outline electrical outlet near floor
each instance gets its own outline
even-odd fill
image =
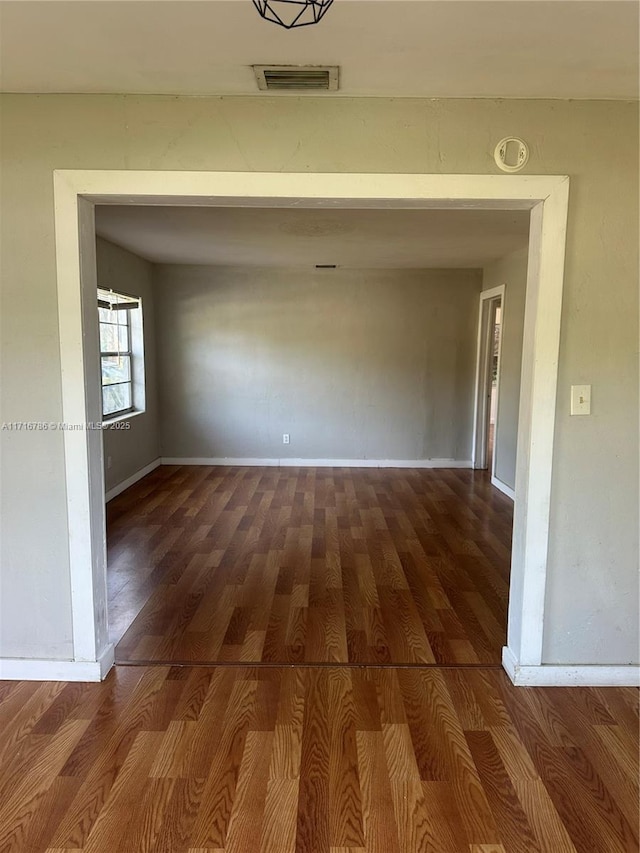
[[[283,435],[283,444],[286,445],[290,444],[290,434],[286,433],[284,434]]]

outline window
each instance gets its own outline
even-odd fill
[[[98,290],[98,299],[102,394],[102,411],[104,419],[111,419],[135,410],[134,399],[135,393],[134,382],[136,350],[142,353],[134,340],[136,328],[141,331],[141,323],[133,322],[141,312],[140,301],[135,298],[111,291]]]

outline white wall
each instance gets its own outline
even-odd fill
[[[527,259],[528,249],[525,247],[498,260],[483,269],[483,291],[505,284],[505,295],[502,313],[500,379],[494,451],[495,457],[495,476],[511,489],[515,489],[515,476],[522,353],[527,273]]]
[[[627,663],[638,658],[638,105],[625,102],[238,97],[233,98],[55,95],[7,95],[2,98],[1,146],[2,328],[2,421],[56,421],[62,419],[53,219],[53,169],[175,169],[356,172],[497,173],[492,154],[497,141],[509,134],[525,138],[532,152],[525,173],[570,175],[571,191],[560,353],[543,660],[549,663]],[[64,658],[72,649],[63,435],[55,432],[2,431],[2,551],[0,649],[7,656]],[[569,417],[569,387],[579,382],[593,385],[592,416]]]
[[[342,459],[469,460],[471,455],[476,312],[482,273],[474,270],[324,270],[163,265],[154,267],[161,347],[159,363],[163,457],[200,457]],[[282,433],[290,434],[291,444],[283,446]]]
[[[105,471],[105,486],[108,491],[123,482],[159,457],[159,442],[156,360],[155,310],[152,283],[152,265],[136,255],[101,238],[97,238],[96,249],[97,279],[99,287],[142,298],[145,387],[144,410],[103,431]],[[111,460],[111,468],[107,467],[109,456]]]

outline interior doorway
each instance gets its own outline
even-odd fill
[[[481,288],[497,282],[496,257],[524,256],[515,284],[524,290],[530,211],[472,210],[340,210],[96,205],[97,281],[104,288],[119,288],[144,304],[148,410],[135,412],[126,431],[103,430],[107,498],[108,617],[117,662],[263,662],[499,664],[506,633],[513,505],[491,488],[490,476],[470,473],[476,355],[475,332]],[[464,508],[473,505],[478,516],[463,524]],[[315,268],[318,257],[335,261],[331,268]],[[385,381],[391,369],[395,378],[392,396]],[[358,523],[376,515],[376,530]],[[260,552],[269,552],[271,563],[260,567]],[[478,559],[465,562],[459,552],[473,552]],[[206,386],[197,379],[202,368],[208,373]],[[313,558],[302,544],[311,537]],[[429,540],[425,528],[440,534]]]
[[[493,327],[490,338],[493,343],[490,377],[490,402],[489,425],[489,434],[487,447],[488,467],[494,475],[495,472],[494,455],[496,436],[496,428],[498,412],[498,394],[500,371],[501,344],[502,312],[501,304],[496,304],[493,316]]]
[[[95,318],[96,273],[94,207],[96,203],[275,207],[280,206],[470,208],[531,210],[531,222],[520,413],[520,423],[516,481],[517,493],[507,645],[503,651],[503,664],[516,680],[519,667],[541,665],[557,374],[569,178],[564,176],[372,175],[282,174],[194,172],[59,172],[55,173],[56,245],[64,420],[86,424],[100,420],[97,370],[99,350]],[[74,654],[77,663],[95,662],[95,677],[102,677],[113,663],[113,647],[109,644],[106,605],[105,516],[101,436],[94,430],[65,432],[65,446]]]
[[[497,425],[499,413],[499,398],[502,343],[502,320],[504,313],[505,286],[502,286],[481,292],[479,312],[477,374],[475,404],[475,420],[474,469],[489,470],[493,481],[495,477]]]

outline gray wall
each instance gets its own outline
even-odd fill
[[[553,663],[626,663],[638,659],[638,104],[629,102],[583,101],[270,97],[186,98],[169,96],[9,95],[2,96],[1,150],[2,324],[2,421],[58,421],[62,418],[54,234],[52,169],[157,169],[498,174],[492,155],[497,141],[508,135],[523,136],[532,150],[525,174],[570,174],[571,188],[560,351],[543,661]],[[72,653],[71,615],[63,441],[60,433],[2,431],[2,557],[0,650],[6,656],[65,657]],[[593,384],[592,416],[569,417],[569,387],[577,383]]]
[[[475,361],[475,327],[482,272],[471,270],[436,271],[271,269],[165,265],[154,267],[160,341],[162,452],[163,457],[202,457],[340,459],[470,459]],[[291,443],[283,446],[282,433],[290,433]]]
[[[503,483],[513,489],[515,485],[515,476],[521,369],[527,273],[527,261],[528,249],[525,247],[485,267],[483,271],[483,291],[505,284],[505,295],[502,314],[502,332],[500,377],[495,444],[495,476]]]
[[[101,238],[97,238],[96,248],[97,277],[99,286],[133,296],[141,297],[143,309],[143,327],[145,382],[145,411],[127,418],[129,429],[104,429],[103,434],[105,470],[105,485],[107,492],[159,457],[158,409],[156,379],[156,345],[154,299],[152,283],[152,265],[136,255]],[[106,467],[110,456],[111,468]]]

